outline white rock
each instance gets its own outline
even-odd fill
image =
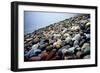
[[[68,43],[73,39],[70,37],[68,37],[64,40]]]
[[[54,38],[58,38],[61,37],[61,34],[54,34]]]
[[[90,44],[88,43],[84,43],[81,49],[83,50],[87,48],[90,48]]]
[[[74,31],[78,29],[80,29],[80,27],[78,26],[72,26],[71,30]]]
[[[71,36],[67,33],[66,33],[62,36],[67,37]]]
[[[39,45],[39,43],[38,43],[34,45],[33,44],[32,49],[37,49]]]
[[[62,32],[63,35],[67,30],[67,28],[65,28]]]

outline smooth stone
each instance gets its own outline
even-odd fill
[[[62,34],[66,33],[67,32],[67,28],[65,28],[62,32]]]
[[[90,48],[90,44],[88,43],[84,43],[81,49],[82,51],[86,48]]]
[[[78,26],[72,26],[71,30],[73,31],[80,30],[80,27]]]
[[[41,58],[41,60],[46,60],[46,59],[49,54],[47,52],[43,52],[39,55]]]
[[[61,34],[54,34],[54,38],[60,38],[61,36]]]
[[[75,40],[73,44],[75,47],[75,45],[79,45],[79,41]]]
[[[76,34],[72,39],[73,40],[77,40],[78,42],[81,38],[80,34]]]
[[[41,59],[41,57],[37,56],[33,57],[32,57],[28,60],[33,61],[40,61]]]
[[[66,33],[62,36],[66,37],[70,37],[71,36],[67,33]]]
[[[33,41],[35,44],[39,42],[39,38],[35,38]]]
[[[39,49],[43,51],[44,49],[45,51],[46,45],[47,44],[40,44],[38,48]]]
[[[84,44],[86,40],[84,39],[82,39],[79,44],[80,47]]]
[[[81,58],[82,52],[81,51],[77,51],[76,56],[77,58]]]
[[[38,56],[39,53],[41,53],[41,50],[37,49],[33,50],[31,50],[26,54],[24,55],[26,56],[30,58],[30,57],[34,56]]]
[[[66,44],[67,43],[71,42],[72,38],[71,37],[67,37],[65,40]]]
[[[74,53],[75,49],[75,47],[72,47],[68,49],[68,52]]]
[[[39,47],[39,43],[33,45],[31,50],[36,49]]]

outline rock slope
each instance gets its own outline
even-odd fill
[[[24,61],[40,61],[57,60],[63,60],[84,59],[89,59],[90,57],[90,15],[88,14],[84,14],[80,15],[73,17],[64,20],[53,24],[50,24],[50,25],[43,28],[38,29],[31,33],[24,35]]]

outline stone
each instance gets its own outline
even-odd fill
[[[56,53],[56,49],[53,49],[49,54],[46,59],[46,60],[50,60]]]
[[[54,38],[60,38],[61,36],[61,34],[54,34]]]
[[[81,51],[77,51],[76,56],[76,58],[81,59],[82,52]]]
[[[85,48],[90,48],[90,44],[88,43],[84,43],[81,49],[82,50],[87,49]]]
[[[39,42],[39,38],[37,37],[33,40],[34,44],[35,44]]]
[[[46,60],[47,56],[49,55],[48,52],[43,52],[39,55],[41,58],[41,60]]]
[[[81,30],[80,29],[80,27],[78,26],[72,26],[71,31]]]
[[[76,34],[72,39],[73,40],[77,40],[78,42],[81,38],[80,34]]]
[[[62,32],[62,34],[66,33],[67,32],[67,28],[65,28]]]
[[[90,22],[86,23],[87,28],[89,25],[90,27]]]
[[[36,49],[39,47],[39,43],[33,45],[31,50]]]
[[[90,34],[85,34],[87,42],[88,41],[90,41]]]
[[[65,40],[66,44],[67,43],[71,42],[72,38],[71,37],[67,37]]]
[[[80,43],[79,44],[80,47],[82,47],[82,46],[85,42],[86,40],[85,39],[81,39]]]
[[[86,48],[83,50],[84,54],[89,55],[90,53],[90,48]]]
[[[72,47],[68,49],[68,52],[74,53],[75,49],[75,47]]]
[[[63,34],[64,37],[69,37],[71,36],[67,33]]]
[[[33,57],[32,57],[28,60],[33,61],[40,61],[41,59],[41,57],[37,56]]]
[[[50,39],[49,38],[49,43],[52,44],[55,42],[54,40]]]
[[[38,56],[39,53],[41,53],[41,50],[37,49],[33,49],[31,50],[26,54],[24,55],[30,58],[33,56]]]
[[[79,45],[79,41],[77,40],[75,40],[73,44],[73,46],[78,45]]]
[[[61,40],[57,40],[59,41],[53,43],[53,46],[57,48],[60,48],[61,44]]]
[[[63,39],[61,45],[62,47],[66,45],[65,39],[64,41]]]

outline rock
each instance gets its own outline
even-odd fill
[[[49,38],[49,43],[52,44],[55,42],[54,40],[50,39]]]
[[[66,52],[70,52],[66,49],[62,49],[61,52],[62,50],[62,54],[65,54]]]
[[[37,49],[39,47],[39,43],[33,45],[31,50]]]
[[[41,39],[39,43],[40,45],[45,44],[45,41],[44,43],[45,39]]]
[[[39,38],[36,37],[33,41],[34,43],[35,44],[39,42]]]
[[[57,42],[57,44],[61,45],[62,42],[61,39],[58,39]]]
[[[77,47],[76,50],[80,51],[82,49],[79,47]]]
[[[39,55],[41,58],[41,60],[46,60],[47,56],[49,55],[48,52],[43,52]]]
[[[33,57],[32,57],[28,60],[33,61],[40,61],[41,59],[41,57],[37,56]]]
[[[78,26],[72,26],[71,31],[75,31],[80,30],[80,27]]]
[[[66,45],[66,41],[64,40],[63,39],[61,45],[62,47]]]
[[[34,38],[29,38],[25,40],[27,41],[27,42],[32,40]]]
[[[33,49],[31,50],[26,54],[24,55],[30,58],[34,56],[38,56],[39,53],[41,53],[41,50],[37,49]]]
[[[46,51],[50,51],[49,52],[53,49],[53,46],[50,46],[50,45],[46,47]]]
[[[75,49],[75,47],[72,47],[68,49],[68,52],[74,53]]]
[[[90,27],[90,22],[86,23],[87,28],[89,25]]]
[[[81,39],[80,43],[79,44],[80,47],[84,44],[86,40],[85,39]]]
[[[75,40],[73,44],[73,46],[78,45],[79,45],[79,41],[77,40]]]
[[[83,51],[85,55],[89,55],[90,53],[90,48],[85,48]]]
[[[62,53],[63,54],[62,50],[65,49],[63,50],[68,50],[69,47],[70,49],[70,45],[65,45],[67,46],[64,46],[58,50],[58,53]]]
[[[58,56],[56,56],[50,59],[53,60],[61,60],[62,58],[61,57],[57,55]]]
[[[53,46],[58,49],[59,47],[60,49],[61,45],[62,42],[59,38],[56,43],[55,41],[53,45]]]
[[[76,56],[76,58],[81,59],[82,52],[81,51],[77,51]]]
[[[90,48],[90,44],[88,43],[84,43],[81,49],[83,50],[87,48]]]
[[[50,60],[56,53],[56,49],[53,49],[49,54],[46,59],[46,60]]]
[[[59,49],[61,46],[62,45],[58,44],[54,47],[57,49]]]
[[[65,40],[66,43],[70,43],[72,39],[71,37],[67,37]]]
[[[87,42],[88,41],[90,41],[90,34],[85,34]]]
[[[80,34],[76,34],[72,39],[73,40],[77,40],[78,42],[81,38]]]
[[[39,45],[38,49],[43,50],[41,51],[45,50],[46,46],[46,44],[43,44]]]
[[[41,51],[40,49],[36,49],[35,51],[34,49],[34,53],[38,55],[39,53],[40,55]]]
[[[66,33],[62,36],[66,37],[70,37],[71,36],[67,33]]]
[[[62,32],[62,34],[66,33],[67,32],[67,28],[65,28]]]
[[[54,38],[60,38],[61,36],[61,34],[54,34]]]

